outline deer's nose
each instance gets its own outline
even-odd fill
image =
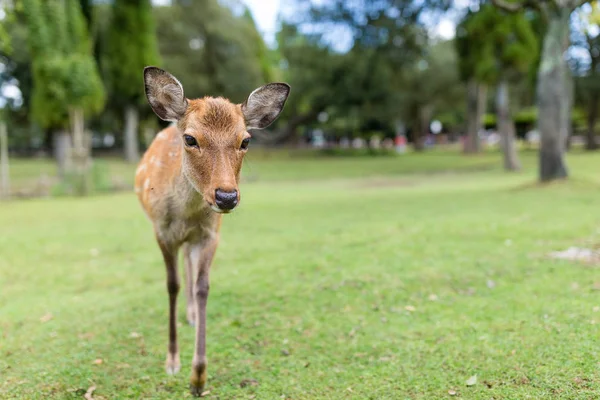
[[[237,190],[229,191],[225,191],[220,189],[216,189],[215,194],[215,200],[216,204],[220,209],[225,210],[232,210],[238,203],[238,194]]]

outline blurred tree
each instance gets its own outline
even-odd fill
[[[227,97],[237,102],[243,102],[252,90],[261,85],[271,78],[271,74],[264,43],[246,9],[242,7],[238,16],[228,7],[215,0],[199,0],[193,3],[185,0],[174,0],[172,6],[156,7],[155,14],[158,22],[158,32],[160,51],[165,61],[163,66],[186,84],[186,95],[193,98],[209,95],[214,96],[218,95]]]
[[[469,74],[480,82],[496,85],[496,100],[497,128],[501,136],[504,156],[504,169],[509,170],[519,170],[520,166],[515,145],[515,128],[511,116],[509,104],[509,82],[525,78],[535,62],[538,48],[538,42],[532,26],[524,13],[517,13],[509,15],[489,4],[485,4],[476,12],[470,12],[462,22],[457,33],[459,46],[458,50],[463,58],[462,67],[463,75]]]
[[[477,29],[477,24],[472,24],[477,13],[470,10],[457,27],[455,42],[460,61],[459,64],[460,75],[462,79],[467,85],[467,110],[466,136],[463,150],[467,153],[476,153],[480,151],[481,147],[479,133],[483,126],[483,116],[486,111],[487,89],[489,78],[487,75],[487,64],[483,63],[484,69],[480,58],[484,55],[483,50],[486,44],[486,38],[472,32],[474,25]]]
[[[597,0],[591,3],[590,10],[577,13],[578,19],[578,23],[572,34],[574,45],[584,49],[587,53],[589,58],[589,62],[583,63],[579,63],[575,66],[578,76],[576,83],[576,97],[575,101],[587,109],[587,117],[586,150],[596,150],[599,146],[596,139],[595,128],[597,120],[600,103],[600,36],[595,31],[600,21],[600,6]]]
[[[0,198],[4,197],[8,198],[10,195],[8,142],[7,125],[7,104],[0,104]],[[0,54],[4,54],[8,56],[12,54],[13,48],[10,40],[10,36],[5,27],[6,25],[11,23],[14,17],[14,13],[10,10],[5,12],[5,21],[3,25],[0,25]],[[0,88],[2,88],[4,79],[0,79]],[[6,103],[1,96],[0,99]]]
[[[319,39],[318,35],[308,35],[300,33],[296,25],[284,23],[277,36],[278,46],[282,59],[282,67],[283,79],[291,85],[294,94],[289,97],[281,118],[285,123],[282,129],[272,140],[277,141],[290,141],[298,138],[298,129],[303,126],[307,127],[314,126],[317,122],[318,115],[326,111],[331,114],[331,123],[341,127],[347,131],[341,135],[353,135],[358,133],[359,126],[354,117],[357,112],[352,106],[353,100],[363,83],[357,80],[356,74],[352,74],[353,69],[350,63],[346,62],[346,55],[334,53],[330,48],[318,44]],[[356,68],[363,65],[366,60],[361,60],[353,54],[349,54],[347,59],[357,59]]]
[[[544,40],[540,66],[538,71],[537,98],[539,110],[538,126],[541,138],[539,158],[540,160],[539,179],[543,182],[569,177],[564,159],[564,154],[570,130],[570,121],[573,98],[573,88],[572,79],[566,60],[565,53],[570,44],[570,18],[573,11],[588,1],[584,0],[530,0],[526,1],[492,0],[495,5],[510,12],[516,12],[526,7],[533,9],[541,13],[548,21],[548,27]]]
[[[76,188],[85,193],[87,189],[87,172],[89,165],[89,152],[84,139],[84,113],[95,114],[102,110],[105,98],[102,84],[91,51],[90,39],[78,0],[53,0],[42,3],[38,0],[23,0],[24,8],[27,17],[29,46],[32,58],[33,82],[34,86],[31,101],[32,115],[41,126],[56,129],[66,129],[71,122],[77,170],[80,185]],[[61,145],[59,165],[64,174],[65,170],[69,143],[68,134],[63,130],[59,138]]]
[[[111,22],[102,47],[102,69],[106,86],[109,94],[109,103],[111,108],[115,108],[124,112],[124,145],[125,159],[129,162],[134,162],[139,159],[139,125],[139,108],[144,99],[143,85],[140,83],[143,69],[147,66],[160,64],[155,28],[155,23],[150,0],[115,0],[112,7]],[[173,25],[174,20],[170,20],[168,25]]]
[[[279,35],[278,41],[285,68],[285,76],[295,90],[284,116],[288,123],[287,133],[293,134],[300,125],[315,124],[318,115],[325,111],[333,117],[345,118],[343,124],[330,119],[331,123],[337,126],[346,126],[353,134],[373,129],[393,134],[394,122],[401,117],[400,113],[406,74],[405,69],[411,69],[416,62],[423,58],[423,49],[427,46],[428,36],[421,16],[427,13],[432,14],[449,6],[451,1],[391,0],[373,1],[363,0],[351,1],[335,0],[327,2],[289,0],[287,5],[297,11],[287,19]],[[348,38],[346,45],[340,44],[339,38]]]
[[[456,104],[460,102],[463,92],[458,72],[458,61],[453,41],[441,41],[427,47],[421,59],[416,62],[413,66],[405,68],[402,81],[403,90],[400,94],[400,105],[403,119],[413,127],[413,140],[415,149],[422,150],[424,146],[424,140],[429,133],[431,120],[436,113],[447,113],[456,108]]]

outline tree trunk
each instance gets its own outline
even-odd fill
[[[125,108],[125,137],[124,144],[125,158],[127,162],[133,163],[139,160],[138,131],[138,109],[134,106],[130,105]]]
[[[594,150],[598,149],[598,144],[595,137],[595,126],[597,117],[598,103],[599,97],[597,93],[593,93],[589,103],[588,116],[588,128],[586,138],[586,150]]]
[[[515,171],[520,170],[521,167],[516,149],[515,138],[515,127],[511,117],[509,103],[508,84],[506,80],[502,79],[498,85],[496,95],[496,105],[497,125],[501,140],[504,162],[504,169],[508,171]]]
[[[538,127],[541,139],[539,156],[540,168],[539,178],[541,182],[546,182],[567,177],[568,173],[564,160],[564,153],[569,130],[569,117],[571,104],[569,92],[570,88],[568,76],[569,72],[564,56],[565,51],[569,42],[569,22],[570,10],[564,7],[552,14],[544,41],[541,61],[538,73],[537,99],[539,108]]]
[[[418,120],[414,130],[413,146],[415,151],[423,151],[425,148],[425,142],[427,137],[429,133],[429,126],[433,109],[430,105],[426,105],[418,108]]]
[[[487,88],[485,84],[477,83],[473,78],[468,82],[467,91],[467,133],[464,150],[465,153],[476,153],[480,151],[481,147],[479,136],[479,131],[481,130],[483,121],[483,116],[485,112],[487,93]]]
[[[77,180],[75,190],[77,194],[86,195],[90,193],[91,189],[90,175],[89,173],[90,167],[89,148],[85,136],[85,123],[83,110],[80,108],[73,108],[70,112],[70,119],[73,137],[73,157],[76,179]]]
[[[10,196],[9,166],[8,151],[8,146],[7,127],[5,121],[0,121],[0,197],[9,198]]]
[[[58,169],[58,174],[61,179],[65,178],[67,173],[71,168],[71,138],[68,131],[62,130],[58,131],[55,131],[53,135],[53,146],[54,156],[56,160]]]

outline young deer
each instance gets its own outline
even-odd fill
[[[166,368],[168,374],[176,374],[180,368],[177,339],[176,302],[180,286],[177,267],[178,249],[183,246],[186,277],[187,320],[196,330],[195,345],[190,382],[191,393],[197,396],[201,394],[207,378],[206,335],[206,308],[209,291],[209,270],[217,247],[222,214],[231,212],[240,202],[238,186],[242,162],[250,140],[249,129],[261,129],[270,125],[281,113],[291,88],[286,83],[271,83],[254,90],[243,104],[234,104],[226,99],[209,97],[192,100],[186,99],[182,85],[174,76],[156,67],[146,67],[144,71],[145,92],[151,108],[162,120],[176,122],[156,135],[140,163],[135,176],[135,189],[146,214],[153,223],[155,236],[163,256],[167,274],[167,286],[169,297],[169,340]]]

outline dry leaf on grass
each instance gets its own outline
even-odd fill
[[[95,360],[94,359],[93,364],[97,365],[101,365],[103,362],[103,360],[99,358]]]
[[[454,396],[458,394],[457,393],[455,390],[451,389],[449,391],[448,389],[448,393],[450,396]]]
[[[408,312],[412,312],[416,311],[416,308],[415,307],[411,305],[407,305],[406,307],[405,305],[405,310],[410,311]]]
[[[473,375],[466,381],[466,385],[469,386],[475,386],[473,385],[477,384],[477,375]]]
[[[200,396],[203,397],[204,397],[210,394],[211,393],[210,390],[209,390],[202,392]]]
[[[78,338],[81,339],[92,339],[95,335],[94,333],[88,332],[86,333],[82,333],[78,334]]]
[[[88,400],[94,400],[92,396],[93,392],[96,390],[96,386],[91,386],[87,391],[84,396],[85,399]]]
[[[40,318],[40,320],[43,324],[44,323],[48,322],[53,319],[53,315],[50,313],[48,313],[46,314]]]
[[[140,338],[142,335],[136,332],[131,332],[129,336],[131,338]]]

